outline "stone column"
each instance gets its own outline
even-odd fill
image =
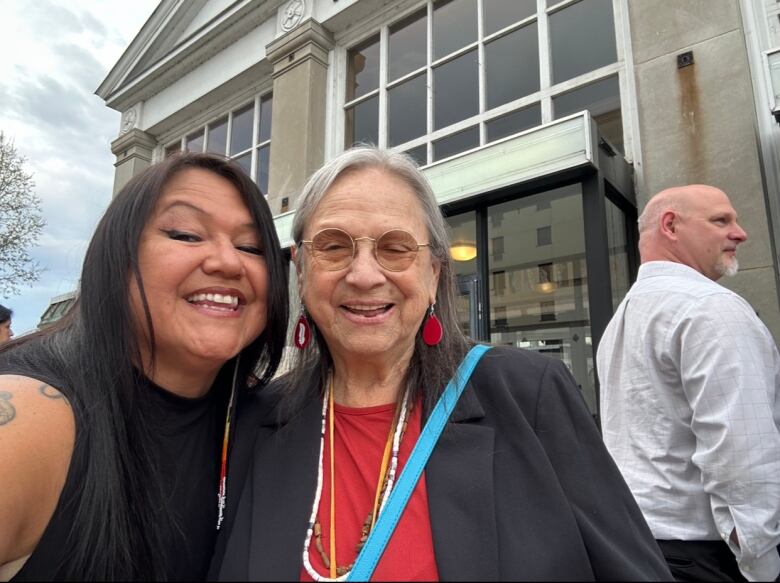
[[[770,213],[765,197],[759,148],[756,132],[756,115],[745,38],[738,2],[730,0],[688,0],[683,10],[677,0],[649,0],[644,2],[628,2],[637,93],[638,121],[644,169],[644,185],[637,194],[640,211],[651,195],[666,187],[694,183],[708,184],[724,190],[729,197],[749,238],[739,249],[740,274],[734,278],[723,277],[718,283],[732,289],[747,299],[773,334],[776,342],[780,341],[780,312],[776,270],[768,220]]]
[[[157,144],[156,140],[149,134],[137,128],[132,128],[111,143],[111,148],[116,157],[115,168],[115,178],[113,192],[113,196],[135,175],[151,165],[153,151]]]
[[[297,195],[307,179],[324,161],[328,56],[333,43],[332,34],[315,20],[309,19],[266,46],[267,54],[274,68],[272,128],[269,179],[269,204],[274,215],[294,209]]]

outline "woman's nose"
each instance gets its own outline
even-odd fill
[[[241,253],[229,242],[215,242],[211,251],[203,263],[203,271],[210,274],[220,274],[227,278],[233,278],[240,277],[244,271],[244,266],[241,257]]]
[[[355,254],[351,263],[348,268],[346,279],[348,283],[361,287],[371,287],[383,283],[386,279],[383,269],[376,259],[372,241],[358,241],[356,244]]]

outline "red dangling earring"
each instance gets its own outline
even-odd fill
[[[311,339],[311,329],[306,314],[305,308],[302,305],[300,315],[294,329],[294,345],[300,350],[304,349],[309,343]]]
[[[428,317],[424,325],[422,335],[425,343],[430,346],[434,346],[439,344],[443,337],[443,328],[441,323],[435,314],[434,311],[435,302],[430,305]]]

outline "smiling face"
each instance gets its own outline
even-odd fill
[[[700,186],[689,196],[684,209],[677,217],[676,231],[680,256],[683,262],[714,281],[725,275],[735,275],[738,268],[736,253],[737,246],[747,239],[747,234],[737,223],[737,215],[726,194],[716,188]]]
[[[334,271],[324,270],[314,261],[308,246],[301,249],[303,265],[299,262],[303,299],[310,316],[316,323],[335,360],[349,363],[378,358],[394,363],[413,352],[415,338],[429,305],[435,300],[439,273],[439,263],[432,258],[429,248],[421,247],[412,265],[402,271],[390,271],[379,265],[374,256],[372,242],[358,241],[354,259],[347,267]],[[383,170],[368,168],[348,172],[340,176],[327,191],[304,229],[303,240],[310,240],[313,235],[326,228],[338,228],[348,233],[355,239],[362,237],[376,238],[392,229],[402,229],[411,233],[420,245],[430,242],[421,205],[412,189],[401,179]]]
[[[268,278],[261,237],[236,187],[227,180],[207,170],[191,167],[176,174],[167,185],[141,235],[138,254],[140,271],[155,332],[155,381],[160,383],[159,374],[170,382],[180,373],[185,376],[200,372],[210,376],[256,338],[265,328]],[[145,316],[138,288],[134,281],[131,285],[131,305],[138,330],[143,331],[139,343],[145,360],[149,358]]]

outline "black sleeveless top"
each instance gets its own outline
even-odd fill
[[[139,377],[139,395],[150,403],[149,412],[153,443],[159,455],[159,464],[165,501],[177,526],[175,536],[165,542],[164,554],[167,558],[167,580],[177,581],[205,579],[216,540],[217,498],[222,440],[229,387],[214,386],[205,397],[193,399],[180,397],[157,386],[147,379]],[[84,469],[89,453],[80,440],[76,439],[67,477],[54,514],[32,554],[11,581],[59,580],[67,577],[68,558],[64,552],[68,537],[80,534],[70,530],[84,477]],[[0,362],[0,374],[18,374],[38,379],[60,389],[67,398],[72,389],[57,382],[57,373],[44,366],[34,369]]]

